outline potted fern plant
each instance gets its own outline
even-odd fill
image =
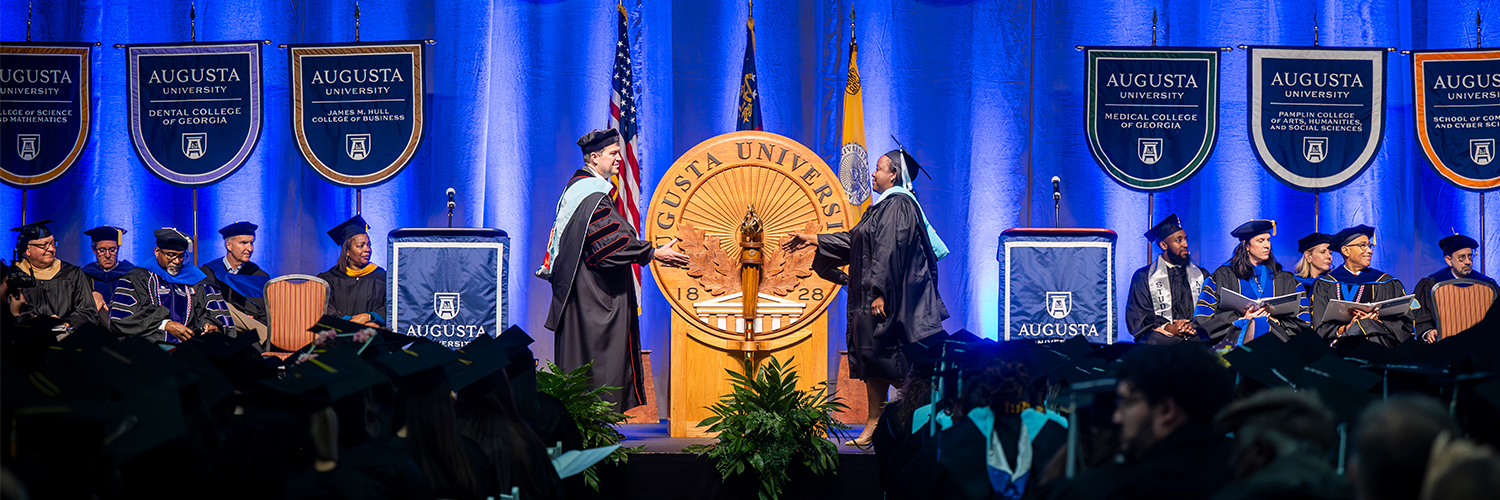
[[[583,444],[586,449],[609,446],[620,443],[625,437],[618,429],[619,424],[626,420],[627,416],[614,410],[614,406],[603,399],[602,393],[620,388],[611,386],[593,387],[588,375],[592,361],[569,372],[548,360],[545,370],[537,371],[539,390],[560,400],[576,423],[583,438]],[[615,466],[624,465],[628,460],[628,453],[641,451],[642,447],[626,448],[621,447],[599,463]],[[583,472],[585,483],[596,492],[601,491],[597,469],[598,463]]]
[[[717,441],[711,444],[689,446],[685,451],[709,457],[725,481],[745,473],[759,479],[758,493],[761,500],[778,500],[794,472],[807,472],[820,477],[837,468],[839,459],[836,444],[827,438],[831,432],[848,429],[846,425],[834,419],[831,413],[846,406],[831,399],[826,391],[826,382],[820,382],[810,391],[797,390],[799,375],[790,365],[792,358],[785,365],[773,357],[767,360],[756,374],[752,360],[747,357],[743,374],[727,370],[734,389],[709,408],[713,415],[700,423],[717,434]]]

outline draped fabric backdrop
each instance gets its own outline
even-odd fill
[[[1311,45],[1316,12],[1324,46],[1374,46],[1413,49],[1475,47],[1474,14],[1500,23],[1500,2],[1472,0],[1168,1],[763,0],[755,6],[757,54],[765,129],[804,143],[836,166],[851,7],[859,37],[867,137],[871,158],[893,148],[896,135],[934,175],[916,186],[932,223],[954,252],[940,264],[941,292],[953,317],[945,325],[995,335],[998,329],[998,235],[1008,227],[1053,225],[1050,177],[1063,179],[1062,227],[1107,227],[1121,234],[1117,280],[1122,294],[1133,270],[1146,263],[1147,195],[1120,188],[1095,165],[1084,141],[1084,59],[1074,45],[1149,45],[1153,9],[1159,11],[1158,42],[1174,46]],[[542,255],[556,203],[570,172],[582,163],[573,139],[606,123],[615,31],[614,2],[598,0],[465,1],[367,0],[360,3],[362,41],[430,39],[427,138],[409,167],[392,181],[363,192],[363,214],[371,223],[376,263],[387,265],[385,232],[395,228],[444,226],[445,188],[459,192],[454,225],[503,228],[512,238],[512,318],[536,337],[538,356],[551,358],[552,336],[543,326],[550,288],[531,274]],[[270,39],[265,51],[265,125],[259,145],[243,169],[219,185],[198,189],[202,263],[224,253],[216,229],[242,218],[261,224],[255,259],[274,274],[315,273],[331,267],[338,249],[322,232],[355,213],[355,193],[323,181],[301,160],[291,133],[287,54],[274,44],[353,41],[354,2],[294,0],[198,1],[198,41]],[[192,231],[191,193],[153,177],[136,158],[127,133],[124,52],[109,45],[188,40],[188,0],[35,1],[34,41],[103,41],[95,56],[96,130],[78,165],[56,183],[27,193],[28,220],[55,219],[61,259],[80,264],[91,261],[84,230],[104,223],[129,228],[121,257],[137,261],[151,258],[152,230],[166,225]],[[639,108],[643,200],[649,200],[661,171],[696,143],[733,129],[747,6],[743,1],[628,0]],[[1389,63],[1388,118],[1382,152],[1356,182],[1321,198],[1323,232],[1362,223],[1378,227],[1374,265],[1400,278],[1408,287],[1443,264],[1435,240],[1454,231],[1479,237],[1479,195],[1451,187],[1427,166],[1414,135],[1409,58],[1393,52]],[[1154,201],[1157,219],[1174,212],[1183,217],[1197,262],[1212,269],[1226,260],[1234,242],[1228,231],[1250,217],[1278,220],[1277,255],[1285,267],[1296,261],[1295,240],[1313,230],[1313,195],[1282,186],[1259,166],[1247,141],[1245,52],[1234,50],[1223,55],[1219,140],[1213,157],[1195,178]],[[670,309],[647,276],[642,324],[644,348],[654,349],[658,381],[665,381]],[[0,0],[0,40],[25,40],[27,1]],[[1500,273],[1500,195],[1489,196],[1485,261],[1491,274]],[[0,225],[20,225],[21,191],[0,187]],[[831,309],[833,346],[843,346],[842,306]],[[1500,45],[1500,28],[1486,30],[1484,46]]]

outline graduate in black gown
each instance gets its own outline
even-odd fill
[[[270,277],[268,273],[250,259],[253,254],[258,226],[246,221],[239,221],[221,228],[219,232],[223,238],[226,251],[224,258],[212,260],[200,267],[201,271],[217,282],[226,299],[241,315],[246,316],[263,326],[266,321],[266,312],[262,289]]]
[[[135,267],[131,262],[119,258],[122,237],[128,230],[107,225],[94,228],[83,233],[92,239],[91,250],[97,260],[82,267],[83,272],[91,279],[94,288],[93,293],[97,309],[106,311],[100,316],[107,321],[107,308],[115,290],[123,276]]]
[[[847,345],[851,378],[864,381],[867,389],[868,417],[864,430],[852,444],[867,445],[874,434],[888,387],[903,380],[909,368],[906,359],[899,355],[901,347],[943,331],[942,321],[950,317],[937,288],[937,261],[948,253],[946,246],[932,229],[911,188],[912,176],[921,171],[921,166],[902,148],[881,156],[872,174],[873,189],[880,193],[855,226],[847,232],[813,234],[791,233],[782,245],[785,250],[793,251],[806,245],[817,245],[817,252],[812,267],[824,279],[847,287]],[[837,268],[845,265],[850,266],[847,274]]]
[[[329,270],[316,275],[328,283],[330,294],[325,313],[372,326],[382,326],[387,323],[383,315],[387,310],[387,276],[385,270],[371,262],[372,249],[365,220],[358,214],[326,232],[341,249],[337,263]]]
[[[45,225],[51,220],[45,220],[10,229],[18,233],[15,249],[16,260],[7,271],[27,274],[35,281],[35,285],[18,289],[25,301],[16,317],[18,322],[25,322],[36,317],[55,317],[73,328],[98,321],[97,308],[92,296],[92,287],[87,277],[80,268],[56,258],[56,238]]]
[[[1436,321],[1431,289],[1438,283],[1455,279],[1470,279],[1487,283],[1493,287],[1497,286],[1495,280],[1479,272],[1474,270],[1475,250],[1478,246],[1478,242],[1470,237],[1455,234],[1441,239],[1438,243],[1448,266],[1418,281],[1414,290],[1415,298],[1421,306],[1414,310],[1415,332],[1421,340],[1429,343],[1436,341]]]
[[[236,326],[220,290],[197,268],[184,265],[192,246],[188,236],[175,228],[162,228],[153,233],[156,239],[155,258],[147,261],[127,273],[116,288],[110,304],[110,330],[119,336],[140,336],[154,342],[174,344],[203,333],[218,331]]]
[[[1395,277],[1371,267],[1374,228],[1363,225],[1345,229],[1334,235],[1330,247],[1336,247],[1345,260],[1341,265],[1320,278],[1315,286],[1312,310],[1312,326],[1319,335],[1330,340],[1346,337],[1364,336],[1367,340],[1388,347],[1392,347],[1413,337],[1413,321],[1410,313],[1381,319],[1377,311],[1369,313],[1353,312],[1353,322],[1323,321],[1330,300],[1364,303],[1369,303],[1398,298],[1406,295],[1404,287]]]
[[[603,395],[620,413],[644,403],[644,378],[641,373],[639,328],[633,266],[648,264],[653,258],[668,265],[686,265],[687,256],[666,246],[657,249],[637,237],[635,227],[614,209],[612,177],[619,174],[621,160],[618,130],[592,131],[578,140],[585,165],[573,173],[558,205],[547,253],[535,276],[549,281],[553,292],[545,327],[554,331],[555,355],[562,369],[571,371],[593,361],[590,375],[594,386],[620,387]]]
[[[1128,291],[1126,309],[1126,326],[1138,342],[1151,343],[1171,343],[1183,340],[1200,340],[1194,320],[1194,305],[1199,296],[1208,273],[1191,262],[1191,255],[1183,225],[1176,215],[1172,213],[1144,234],[1147,239],[1155,243],[1162,252],[1149,265],[1134,271]]]
[[[1297,293],[1300,286],[1292,274],[1283,270],[1273,254],[1270,237],[1275,235],[1275,222],[1267,220],[1251,220],[1234,229],[1231,234],[1239,240],[1229,261],[1215,270],[1204,283],[1196,308],[1196,320],[1199,329],[1207,335],[1210,343],[1239,346],[1259,335],[1271,333],[1284,341],[1310,327],[1299,311],[1271,317],[1266,310],[1253,307],[1246,310],[1231,310],[1220,304],[1221,295],[1226,290],[1231,290],[1253,300],[1275,297]]]

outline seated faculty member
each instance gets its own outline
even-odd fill
[[[865,381],[868,408],[867,421],[861,434],[852,444],[867,446],[874,437],[889,386],[903,382],[910,367],[900,348],[943,331],[942,321],[950,316],[937,289],[937,261],[948,254],[947,248],[931,227],[912,190],[912,176],[922,168],[903,148],[881,155],[872,174],[873,189],[880,193],[860,220],[850,231],[818,234],[791,233],[782,244],[784,251],[793,251],[808,244],[818,247],[812,268],[829,281],[848,286],[847,325],[850,377]],[[848,275],[837,268],[848,264]]]
[[[557,206],[547,252],[535,276],[550,281],[552,298],[544,326],[554,331],[555,353],[561,367],[570,372],[592,361],[590,376],[594,387],[609,386],[618,388],[601,394],[620,413],[645,403],[636,294],[632,265],[645,265],[654,259],[667,265],[685,265],[689,257],[670,248],[671,243],[658,248],[638,238],[634,227],[614,207],[612,177],[619,174],[622,159],[617,129],[593,130],[576,141],[581,150],[583,166],[573,172]]]
[[[1150,264],[1137,270],[1133,275],[1128,292],[1125,323],[1138,342],[1154,343],[1198,339],[1198,332],[1194,322],[1194,306],[1208,273],[1192,263],[1186,234],[1178,217],[1173,213],[1145,233],[1145,237],[1156,244],[1162,252]]]
[[[1352,312],[1352,321],[1324,321],[1323,317],[1331,300],[1364,303],[1378,302],[1405,296],[1404,286],[1394,277],[1371,267],[1374,228],[1364,225],[1345,229],[1334,235],[1330,247],[1337,247],[1344,260],[1342,264],[1320,278],[1314,287],[1314,297],[1312,307],[1312,326],[1320,336],[1331,340],[1347,336],[1364,336],[1370,341],[1390,348],[1411,338],[1413,326],[1410,313],[1381,319],[1378,311]]]
[[[1470,237],[1455,234],[1441,239],[1438,243],[1448,266],[1418,281],[1414,290],[1415,298],[1421,306],[1412,312],[1415,320],[1415,331],[1420,339],[1427,342],[1435,342],[1437,329],[1434,305],[1432,297],[1432,288],[1438,283],[1455,279],[1470,279],[1488,283],[1492,287],[1496,286],[1496,280],[1474,270],[1475,250],[1478,246],[1478,242]]]
[[[219,289],[198,269],[184,264],[191,249],[190,237],[175,228],[164,228],[152,232],[156,239],[155,258],[144,262],[126,274],[114,293],[110,306],[110,328],[118,336],[139,336],[158,343],[175,344],[198,335],[236,326]]]
[[[19,292],[23,300],[16,314],[17,322],[23,322],[39,316],[60,318],[67,326],[77,327],[87,323],[97,322],[97,308],[92,296],[92,288],[88,278],[80,268],[56,258],[57,241],[46,225],[51,220],[43,220],[11,229],[18,233],[15,249],[16,259],[9,271],[23,273],[34,279],[36,285],[23,288]]]
[[[356,215],[326,232],[341,249],[338,260],[332,269],[316,275],[328,283],[330,295],[326,310],[328,314],[371,326],[381,326],[387,323],[382,314],[387,310],[387,272],[371,262],[372,248],[368,234],[368,225],[360,215]]]
[[[1310,295],[1314,284],[1318,278],[1329,271],[1332,266],[1332,255],[1333,251],[1330,247],[1332,236],[1321,233],[1315,232],[1298,240],[1298,247],[1301,257],[1294,266],[1292,273],[1301,286],[1303,291]]]
[[[246,221],[239,221],[221,228],[219,232],[223,238],[226,254],[222,259],[212,260],[200,267],[201,271],[217,283],[238,318],[241,329],[251,327],[259,331],[265,330],[266,314],[262,290],[270,275],[250,259],[253,254],[258,226]]]
[[[93,287],[93,296],[98,310],[106,310],[116,288],[125,274],[136,267],[131,262],[119,258],[121,245],[126,229],[105,225],[85,231],[84,234],[91,238],[91,250],[96,260],[82,268],[84,273],[91,279]],[[107,318],[107,312],[102,316]]]
[[[1252,306],[1243,310],[1231,310],[1222,305],[1222,292],[1231,290],[1253,300],[1298,293],[1299,284],[1291,273],[1285,272],[1275,258],[1270,239],[1275,233],[1275,222],[1268,220],[1251,220],[1234,229],[1231,234],[1239,240],[1229,261],[1214,271],[1204,283],[1196,308],[1196,322],[1214,344],[1222,342],[1236,346],[1269,332],[1284,340],[1308,327],[1297,315],[1300,311],[1273,317],[1265,310]]]

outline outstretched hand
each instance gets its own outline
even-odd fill
[[[781,244],[782,249],[789,252],[798,250],[806,246],[817,246],[818,243],[816,234],[790,232],[788,236]]]
[[[671,247],[676,244],[679,240],[675,237],[672,241],[656,249],[652,258],[665,265],[681,267],[687,265],[689,261],[689,257],[685,254],[672,249]]]

